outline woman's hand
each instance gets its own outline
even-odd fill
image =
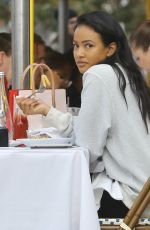
[[[49,106],[41,100],[36,98],[30,98],[20,97],[16,97],[16,101],[18,105],[23,112],[24,114],[29,115],[40,114],[46,116],[48,113],[50,109],[50,106]]]

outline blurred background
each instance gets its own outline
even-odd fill
[[[102,9],[114,15],[121,24],[125,30],[128,35],[140,22],[146,18],[147,10],[147,0],[90,0],[68,0],[68,9],[74,9],[77,13],[79,15],[86,12]],[[55,33],[58,29],[58,22],[55,14],[58,7],[58,0],[34,0],[34,14],[35,32],[41,35],[41,36],[47,45],[51,45],[50,42]],[[11,32],[11,0],[0,0],[0,32]]]
[[[136,25],[146,17],[146,13],[147,1],[145,0],[91,0],[69,0],[69,8],[76,10],[78,14],[79,15],[86,12],[91,11],[103,9],[112,14],[123,24],[128,34],[132,29],[133,29],[137,26]],[[43,29],[48,30],[52,29],[53,30],[57,30],[57,23],[54,16],[55,9],[57,8],[58,2],[57,0],[35,0],[35,23],[36,27],[40,26],[41,23],[43,28]]]

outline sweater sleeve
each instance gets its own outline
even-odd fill
[[[109,87],[105,85],[102,78],[96,75],[92,72],[88,72],[84,76],[84,84],[83,82],[84,87],[83,88],[81,102],[82,100],[81,109],[78,118],[74,125],[75,134],[76,138],[76,144],[84,147],[88,148],[90,152],[90,158],[91,168],[90,166],[92,172],[99,172],[103,170],[102,157],[104,148],[106,147],[107,138],[111,128],[112,108],[110,96],[107,88]]]
[[[43,117],[43,123],[45,127],[49,127],[49,126],[57,128],[64,137],[71,137],[75,136],[73,134],[73,116],[69,113],[64,113],[58,110],[53,107],[52,106],[49,112],[46,117]]]

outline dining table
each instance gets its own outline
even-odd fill
[[[0,150],[0,230],[98,230],[100,229],[95,202],[89,170],[89,153],[87,149],[79,147],[74,147],[51,148],[11,147],[1,147]]]

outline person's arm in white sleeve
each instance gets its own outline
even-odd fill
[[[58,110],[53,107],[52,106],[46,117],[43,118],[44,127],[45,126],[49,127],[49,126],[57,128],[63,136],[68,137],[72,137],[73,135],[73,116],[69,113],[64,113]]]

